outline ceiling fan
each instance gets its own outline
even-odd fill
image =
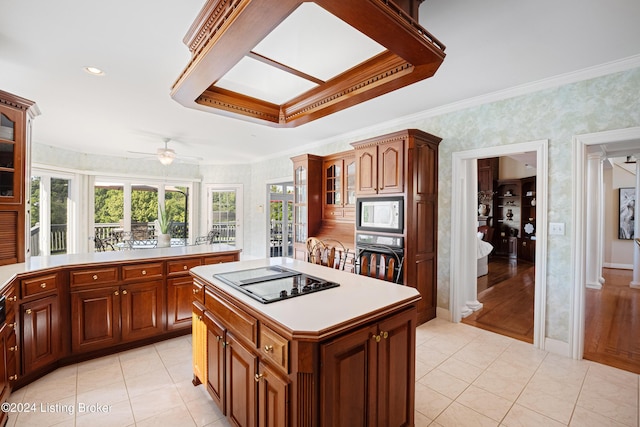
[[[202,160],[202,157],[182,156],[184,155],[178,156],[173,148],[168,148],[168,143],[173,140],[170,138],[162,138],[164,144],[164,148],[158,148],[155,153],[128,151],[129,153],[136,154],[141,154],[149,156],[154,156],[158,159],[160,163],[166,166],[170,165],[175,160],[179,157],[181,159],[185,159]]]

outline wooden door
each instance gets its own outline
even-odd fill
[[[378,146],[378,179],[378,193],[404,193],[404,140],[400,140],[395,140],[383,143]]]
[[[193,370],[194,374],[193,383],[194,385],[207,384],[207,331],[203,316],[204,308],[199,304],[194,302],[192,316],[192,346]]]
[[[260,363],[259,367],[258,398],[258,407],[259,421],[258,425],[261,427],[280,427],[289,425],[289,418],[287,401],[289,401],[288,394],[289,390],[287,381],[266,365]]]
[[[374,337],[377,331],[376,327],[365,327],[322,346],[321,351],[321,361],[325,371],[322,379],[321,392],[320,425],[327,427],[371,426],[375,424],[377,410],[375,397],[377,390],[375,367],[377,363],[377,343]]]
[[[204,312],[204,320],[207,331],[206,343],[207,347],[206,355],[207,375],[206,383],[207,389],[212,398],[222,412],[226,414],[226,405],[224,389],[225,385],[225,377],[226,367],[225,362],[226,332],[224,328],[213,318],[209,312]]]
[[[164,327],[163,316],[164,311],[163,296],[163,282],[160,280],[146,282],[126,285],[121,287],[121,309],[122,325],[121,327],[122,341],[131,341],[143,338],[155,336],[163,332]]]
[[[377,420],[377,426],[412,426],[414,422],[415,376],[415,341],[416,311],[409,311],[397,315],[380,323],[378,333],[381,337],[378,346],[378,384],[376,396]]]
[[[377,145],[361,147],[356,149],[356,190],[358,195],[371,195],[377,193],[378,181],[378,172]]]
[[[58,299],[57,295],[52,295],[47,297],[42,298],[21,305],[22,317],[23,343],[23,359],[24,373],[27,374],[54,362],[59,358],[60,346],[60,320],[58,314]]]
[[[71,300],[72,322],[71,330],[72,342],[72,352],[76,353],[101,349],[110,347],[120,342],[120,293],[118,287],[111,286],[102,288],[91,289],[71,292]]]
[[[226,414],[232,425],[243,427],[254,427],[257,423],[256,404],[257,384],[256,380],[257,368],[257,357],[239,341],[235,339],[231,332],[227,332],[225,347],[226,367],[226,379],[225,383],[226,403]]]
[[[194,296],[193,279],[189,276],[167,280],[167,330],[186,329],[191,327],[192,307],[192,301]]]

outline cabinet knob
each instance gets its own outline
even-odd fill
[[[11,323],[8,326],[13,329],[15,330],[15,329],[17,325],[17,323],[15,322]]]
[[[373,338],[376,342],[380,342],[381,339],[381,335],[375,335],[375,333],[372,337],[372,340]]]
[[[28,315],[32,314],[32,309],[26,309],[25,313]]]
[[[92,276],[93,280],[97,280],[98,279],[98,275],[94,275]]]
[[[273,350],[273,345],[265,345],[264,348],[265,352],[272,352]]]
[[[146,270],[142,270],[141,274],[144,275],[148,274],[147,273]]]
[[[387,339],[388,337],[388,332],[385,331],[381,333],[383,339]]]
[[[8,301],[12,302],[16,302],[17,300],[17,296],[15,296],[7,298]]]
[[[256,382],[258,382],[263,378],[263,374],[255,374],[254,378]]]
[[[216,340],[219,342],[222,338],[222,336],[216,336]]]
[[[198,318],[199,321],[202,321],[203,319],[202,315],[199,315]]]
[[[115,291],[114,294],[116,296],[120,295],[119,294],[119,291]]]
[[[40,286],[42,289],[45,289],[47,285],[45,284],[47,283],[41,283]]]
[[[123,290],[122,293],[123,295],[127,295],[128,291],[127,293],[127,290]]]
[[[199,293],[199,289],[193,289],[193,294],[195,294]]]
[[[14,375],[9,376],[9,380],[12,381],[16,381],[18,379],[18,375],[16,374]]]
[[[187,270],[188,269],[187,265],[183,265],[183,270]]]
[[[9,350],[14,352],[18,351],[18,345],[14,345],[16,346],[9,347]]]

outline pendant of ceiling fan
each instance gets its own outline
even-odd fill
[[[155,156],[161,164],[167,166],[173,163],[174,160],[178,159],[183,159],[187,158],[197,160],[202,160],[202,157],[184,156],[178,156],[173,148],[168,148],[168,143],[173,140],[170,138],[163,138],[164,148],[158,148],[156,153],[129,151],[127,153],[136,154],[141,154],[149,156]]]

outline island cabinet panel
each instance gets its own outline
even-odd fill
[[[221,410],[226,414],[225,387],[225,374],[226,370],[225,359],[225,351],[226,343],[225,338],[226,330],[209,312],[205,312],[204,317],[204,321],[207,329],[206,336],[206,364],[207,374],[206,385],[208,390],[214,401]]]
[[[56,361],[59,357],[61,344],[60,325],[58,306],[58,295],[54,295],[41,298],[35,300],[21,305],[23,340],[23,350],[22,348],[24,374],[28,374],[46,366]]]
[[[159,280],[157,281],[145,282],[125,285],[121,286],[121,294],[120,298],[121,308],[121,333],[122,341],[131,341],[154,336],[160,334],[164,329],[163,312],[164,314],[163,295],[163,282]]]
[[[85,290],[74,291],[70,293],[72,321],[71,332],[71,340],[72,352],[77,353],[103,349],[114,346],[120,342],[120,311],[119,288],[112,286]]]
[[[257,425],[256,405],[257,401],[257,386],[259,379],[257,375],[257,356],[230,332],[227,330],[225,340],[225,363],[226,367],[225,374],[226,414],[233,426],[252,427]]]
[[[194,385],[207,384],[207,328],[204,319],[204,306],[197,302],[193,302],[192,325],[192,337],[193,353],[192,351],[194,375],[193,382]]]
[[[321,414],[323,426],[349,426],[356,425],[379,426],[412,426],[414,421],[413,405],[415,385],[415,337],[416,317],[415,310],[407,310],[383,320],[377,324],[361,328],[322,346],[321,362],[324,367],[325,372],[321,380],[322,399]]]
[[[260,362],[258,372],[258,393],[259,399],[258,403],[259,421],[258,425],[261,427],[280,427],[290,425],[288,409],[289,389],[289,384],[268,365]]]

